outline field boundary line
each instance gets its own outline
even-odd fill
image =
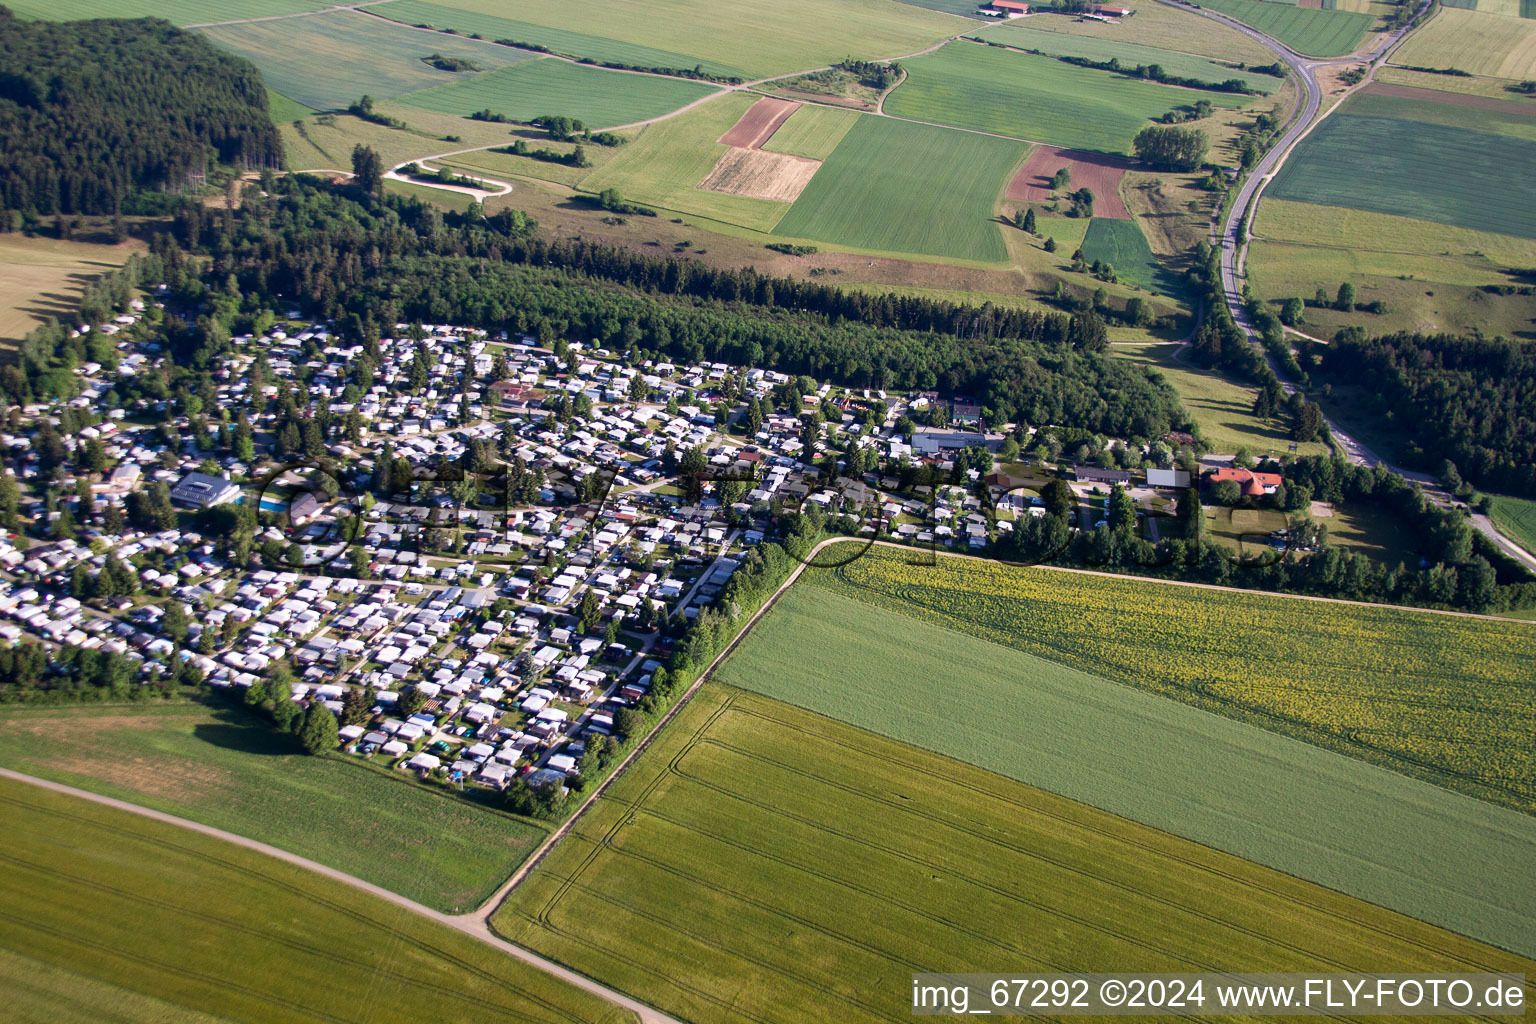
[[[502,951],[531,966],[632,1013],[644,1024],[683,1024],[673,1018],[635,999],[517,945],[487,929],[477,913],[451,916],[360,878],[269,844],[171,814],[9,769],[0,767],[0,777],[35,786],[192,831],[269,856],[371,894],[419,916],[428,918]]]

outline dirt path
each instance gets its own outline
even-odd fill
[[[361,8],[387,2],[389,0],[363,0],[359,3],[336,5],[312,11],[305,11],[243,19],[185,25],[180,27],[184,29],[194,29],[262,22],[333,13],[338,11],[357,10]]]
[[[448,915],[359,878],[276,847],[190,820],[127,802],[0,767],[0,777],[29,784],[186,829],[243,847],[319,874],[337,882],[368,893],[418,915],[445,925],[498,949],[548,974],[632,1013],[644,1024],[682,1024],[673,1018],[618,992],[496,936],[486,925],[483,910],[466,915]]]

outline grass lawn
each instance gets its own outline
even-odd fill
[[[1368,607],[1046,570],[1016,570],[994,563],[941,558],[937,566],[914,569],[901,564],[910,555],[881,550],[835,572],[813,574],[816,585],[1108,678],[1467,793],[1528,811],[1536,809],[1536,750],[1525,740],[1536,731],[1536,695],[1529,686],[1529,660],[1536,655],[1536,631],[1512,623],[1383,607]]]
[[[251,22],[199,30],[219,47],[245,57],[257,66],[269,88],[316,110],[342,110],[367,93],[376,100],[396,98],[408,92],[455,81],[479,77],[479,73],[442,71],[421,60],[434,53],[470,59],[486,71],[531,60],[535,55],[485,42],[415,30],[355,11],[337,11],[308,17]]]
[[[543,838],[544,830],[446,794],[439,795],[354,764],[291,753],[296,747],[238,710],[197,706],[130,706],[107,709],[6,709],[0,716],[0,765],[163,810],[275,845],[363,878],[439,909],[463,913],[485,898]]]
[[[1326,340],[1344,326],[1357,325],[1374,335],[1401,330],[1429,332],[1450,331],[1466,334],[1476,329],[1491,336],[1533,337],[1532,305],[1529,296],[1499,296],[1482,291],[1482,283],[1520,283],[1486,259],[1381,252],[1369,249],[1295,244],[1261,239],[1251,243],[1247,263],[1248,279],[1257,293],[1276,304],[1291,296],[1311,299],[1319,285],[1332,296],[1341,281],[1350,280],[1357,288],[1357,303],[1385,302],[1387,311],[1381,314],[1308,306],[1300,331]],[[1337,207],[1318,206],[1317,210],[1346,212]],[[1275,200],[1265,199],[1260,210]]]
[[[1257,65],[1274,63],[1273,53],[1237,30],[1188,10],[1154,3],[1138,6],[1131,17],[1122,22],[1107,22],[1043,13],[1009,23],[1032,30],[1117,42],[1129,40],[1138,44]]]
[[[1236,552],[1238,557],[1262,563],[1273,559],[1276,553],[1268,538],[1271,533],[1290,526],[1290,517],[1282,511],[1262,509],[1237,509],[1222,507],[1207,507],[1205,511],[1209,533],[1216,541]]]
[[[1168,75],[1217,83],[1237,78],[1250,87],[1267,94],[1276,91],[1283,80],[1270,75],[1238,70],[1229,65],[1198,55],[1122,39],[1102,36],[1075,36],[1036,27],[1037,23],[1050,20],[1043,16],[1038,18],[1024,18],[992,25],[971,34],[976,38],[1055,56],[1082,57],[1097,61],[1118,60],[1122,66],[1132,69],[1139,65],[1160,65]],[[1140,9],[1132,23],[1139,21]]]
[[[1231,453],[1246,446],[1256,457],[1265,454],[1278,456],[1289,453],[1290,436],[1282,421],[1265,422],[1253,415],[1252,408],[1257,395],[1255,389],[1230,381],[1219,373],[1174,360],[1179,343],[1118,345],[1111,349],[1112,354],[1145,363],[1157,369],[1178,392],[1182,401],[1198,424],[1202,433],[1218,452]],[[1326,446],[1316,441],[1298,445],[1298,455],[1327,454]]]
[[[1313,130],[1281,168],[1267,192],[1274,197],[1411,217],[1482,231],[1536,238],[1536,192],[1510,186],[1525,179],[1531,166],[1536,166],[1536,142],[1444,125],[1354,113],[1350,103]]]
[[[1091,264],[1100,260],[1113,266],[1119,280],[1167,295],[1181,295],[1185,289],[1178,275],[1167,269],[1152,252],[1137,221],[1096,217],[1089,223],[1081,246],[1086,260]]]
[[[85,284],[123,265],[131,254],[144,248],[141,242],[131,241],[116,245],[71,241],[42,237],[28,237],[20,233],[0,233],[0,344],[18,342],[48,317],[69,318],[76,313]]]
[[[1536,553],[1536,501],[1508,496],[1496,495],[1492,497],[1493,506],[1490,518],[1504,535],[1532,553]]]
[[[594,128],[615,127],[666,114],[716,90],[715,86],[682,79],[607,70],[547,57],[487,74],[474,76],[404,96],[402,102],[430,111],[463,116],[486,108],[523,122],[557,110]]]
[[[592,34],[587,31],[572,31],[421,0],[390,0],[369,7],[369,13],[411,25],[425,25],[491,40],[505,40],[544,47],[564,56],[649,69],[692,69],[700,65],[705,72],[718,75],[744,77],[745,73],[740,68],[679,53]],[[583,28],[596,27],[589,21]]]
[[[1455,67],[1473,74],[1505,79],[1522,80],[1536,77],[1536,21],[1508,18],[1476,11],[1442,8],[1426,25],[1412,33],[1392,57],[1393,62],[1406,65],[1442,68]]]
[[[376,103],[377,111],[407,122],[407,129],[395,129],[344,114],[322,115],[279,125],[287,166],[291,169],[350,169],[352,149],[359,143],[374,148],[387,167],[450,150],[480,145],[511,144],[512,136],[506,125],[473,121],[449,115],[437,114],[391,102]],[[448,134],[460,137],[459,143],[446,141]]]
[[[1336,10],[1325,10],[1266,0],[1200,0],[1200,5],[1247,24],[1277,39],[1300,53],[1321,57],[1341,56],[1352,53],[1359,46],[1377,20],[1376,14]]]
[[[593,167],[581,168],[493,150],[476,150],[438,162],[469,173],[505,180],[509,176],[529,177],[573,188],[579,185],[599,167],[605,166],[622,151],[618,148],[585,145],[584,150]],[[538,132],[526,132],[530,146],[534,149],[549,148],[563,153],[571,151],[576,144],[549,141]]]
[[[474,201],[473,197],[469,195],[431,187],[413,182],[401,181],[391,179],[384,182],[385,191],[400,195],[414,197],[442,208],[463,213]]]
[[[103,1024],[181,1024],[367,1021],[389,1024],[444,1020],[616,1024],[633,1016],[446,926],[287,863],[187,830],[10,780],[0,780],[6,830],[0,877],[0,987],[6,992],[6,1020]]]
[[[439,6],[484,14],[665,51],[689,54],[695,62],[743,69],[749,78],[777,75],[829,65],[848,56],[865,59],[885,59],[915,52],[967,27],[969,21],[888,0],[776,0],[736,0],[725,17],[718,6],[705,0],[615,0],[596,12],[578,5],[549,3],[544,0],[440,0]]]
[[[1373,253],[1395,257],[1428,257],[1406,266],[1406,271],[1423,278],[1463,284],[1508,283],[1507,268],[1536,266],[1536,239],[1458,227],[1410,217],[1266,197],[1259,205],[1253,228],[1254,237],[1268,240]]]
[[[761,147],[766,150],[822,160],[828,158],[860,117],[856,111],[812,104],[805,104],[795,111]]]
[[[1028,151],[1024,144],[988,136],[865,115],[852,127],[775,229],[774,234],[845,245],[860,249],[915,253],[999,262],[1008,255],[993,215],[997,197]]]
[[[1133,136],[1151,120],[1203,97],[1220,106],[1243,106],[1251,97],[1168,87],[1106,72],[1072,66],[1053,59],[960,40],[930,54],[904,62],[909,77],[886,98],[885,111],[896,116],[995,133],[1066,147],[1116,153],[1129,153]]]
[[[581,189],[593,193],[616,187],[625,199],[734,224],[764,232],[770,231],[791,206],[786,203],[725,194],[696,188],[730,147],[717,141],[759,98],[748,93],[734,93],[714,99],[678,116],[644,127],[635,138],[582,180]]]
[[[1531,973],[1529,961],[1056,795],[757,695],[710,683],[536,869],[493,920],[498,932],[695,1024],[893,1021],[911,1013],[905,980],[912,971],[965,971],[984,963],[1008,963],[1023,971],[1077,971],[1113,963],[1126,970],[1313,969],[1412,969],[1488,964]],[[840,686],[841,673],[819,680],[828,690]],[[865,673],[860,688],[884,673]]]
[[[1387,565],[1406,564],[1411,570],[1417,567],[1420,554],[1413,548],[1411,535],[1396,517],[1371,502],[1334,505],[1332,517],[1318,517],[1316,521],[1326,528],[1330,543],[1335,547],[1354,550]]]
[[[268,87],[266,91],[268,96],[270,117],[274,124],[281,126],[314,114],[315,110]]]
[[[306,0],[56,0],[13,0],[4,4],[19,16],[61,21],[106,18],[159,17],[180,25],[196,24],[289,14],[323,9],[331,4]]]

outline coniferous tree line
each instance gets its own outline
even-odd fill
[[[0,153],[0,209],[9,212],[0,225],[13,226],[18,212],[104,214],[120,213],[136,192],[177,189],[212,163],[275,167],[281,163],[281,141],[268,116],[268,102],[262,79],[253,65],[159,19],[105,19],[71,22],[26,21],[0,6]]]
[[[1536,497],[1536,348],[1511,339],[1399,333],[1370,339],[1357,327],[1341,331],[1330,346],[1305,346],[1303,358],[1325,377],[1357,386],[1366,396],[1367,405],[1385,427],[1404,442],[1406,461],[1433,472],[1449,459],[1465,481],[1490,490]]]
[[[292,177],[268,181],[272,196],[215,216],[189,203],[176,216],[179,244],[214,256],[206,277],[224,293],[268,302],[297,300],[359,335],[388,333],[398,321],[448,322],[535,336],[549,345],[559,338],[594,341],[614,350],[689,362],[720,361],[830,379],[854,387],[935,388],[978,396],[991,422],[1072,423],[1103,433],[1155,437],[1189,424],[1175,391],[1137,366],[1106,356],[1103,323],[1094,313],[1046,313],[846,293],[740,269],[713,269],[693,261],[650,257],[591,243],[539,240],[518,212],[447,214],[409,198],[372,196]]]

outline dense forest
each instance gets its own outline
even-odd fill
[[[1369,339],[1357,329],[1342,332],[1331,345],[1310,347],[1306,355],[1325,379],[1357,387],[1382,425],[1405,444],[1404,460],[1435,473],[1449,459],[1465,481],[1489,490],[1536,497],[1536,351],[1530,344],[1504,339],[1402,333]]]
[[[652,258],[601,245],[536,239],[519,212],[448,214],[409,198],[369,196],[291,176],[266,181],[272,196],[233,213],[210,214],[189,203],[176,216],[179,245],[215,256],[208,280],[250,302],[298,301],[362,339],[402,321],[449,322],[537,336],[595,341],[615,350],[688,362],[721,361],[811,375],[855,387],[936,388],[978,396],[991,422],[1070,423],[1111,435],[1153,438],[1190,425],[1174,390],[1138,366],[1106,356],[1104,325],[1095,313],[1040,313],[846,293],[742,270],[714,270],[690,260]]]
[[[0,209],[9,213],[0,226],[15,225],[16,212],[106,214],[122,212],[137,192],[179,188],[214,160],[226,164],[273,166],[281,164],[281,141],[268,116],[266,93],[258,71],[245,60],[219,51],[202,38],[157,19],[46,22],[21,20],[0,6],[0,153]]]

